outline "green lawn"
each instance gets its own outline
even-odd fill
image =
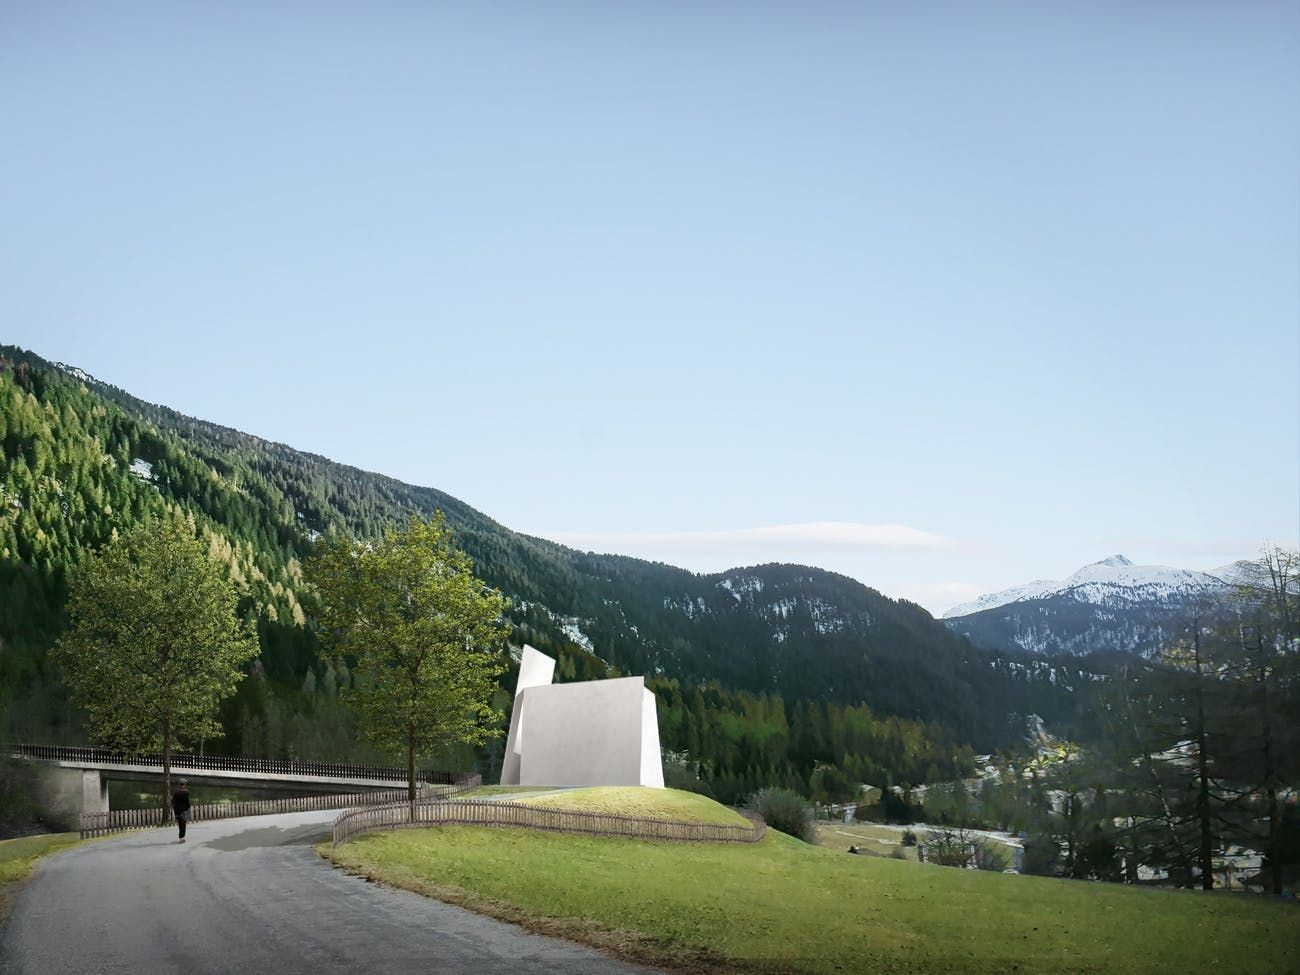
[[[80,843],[79,833],[70,833],[43,834],[0,841],[0,922],[4,921],[11,909],[14,889],[9,886],[27,878],[40,858]]]
[[[660,843],[496,828],[446,827],[369,835],[322,854],[359,873],[546,931],[588,942],[629,957],[691,970],[725,967],[749,971],[928,973],[1084,972],[1093,973],[1295,973],[1300,950],[1300,910],[1294,905],[1236,896],[1167,891],[960,870],[886,859],[859,857],[801,843],[773,831],[758,845]]]
[[[748,825],[748,821],[737,813],[699,794],[679,790],[639,787],[591,787],[521,800],[529,804],[560,809],[726,825]]]
[[[554,791],[554,786],[483,785],[454,798],[460,799],[484,798],[507,795]]]
[[[6,884],[24,879],[31,871],[40,857],[74,845],[80,841],[78,833],[59,833],[57,834],[43,834],[0,841],[0,884]]]

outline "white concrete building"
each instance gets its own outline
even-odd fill
[[[655,695],[646,688],[642,676],[568,684],[552,684],[555,660],[526,645],[523,650],[500,783],[504,785],[550,785],[561,786],[638,785],[664,787]]]

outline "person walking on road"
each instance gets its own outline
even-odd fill
[[[172,808],[178,825],[179,833],[178,843],[185,843],[186,826],[190,815],[190,797],[186,780],[181,778],[171,800]]]

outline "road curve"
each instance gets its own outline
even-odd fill
[[[75,848],[45,861],[19,895],[0,942],[0,971],[9,975],[164,972],[305,975],[360,971],[464,973],[558,973],[649,972],[572,943],[538,935],[416,894],[372,884],[335,869],[316,855],[311,845],[325,836],[336,811],[278,815],[193,824],[186,845],[178,844],[173,830],[148,830]]]

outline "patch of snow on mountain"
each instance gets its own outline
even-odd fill
[[[52,364],[58,368],[83,382],[95,383],[99,382],[95,378],[81,369],[61,362],[56,362]]]
[[[792,597],[785,597],[767,606],[760,610],[760,614],[764,617],[770,620],[778,617],[783,620],[787,619],[789,615],[794,609],[797,604],[797,600]]]
[[[716,584],[720,588],[724,589],[730,593],[737,602],[743,601],[746,595],[762,593],[763,587],[763,580],[755,576],[738,576],[725,578]]]
[[[131,474],[145,480],[153,480],[153,466],[151,463],[139,458],[133,459],[129,470]]]
[[[578,624],[580,622],[575,618],[564,618],[559,621],[561,631],[577,645],[594,654],[594,645],[590,638],[584,633]]]
[[[664,608],[670,610],[679,610],[685,614],[688,619],[693,619],[697,616],[702,616],[712,612],[702,597],[693,598],[688,595],[680,601],[673,597],[664,597],[663,602]]]
[[[806,601],[816,631],[823,635],[843,630],[847,625],[839,613],[838,608],[827,603],[819,598],[814,597]]]

